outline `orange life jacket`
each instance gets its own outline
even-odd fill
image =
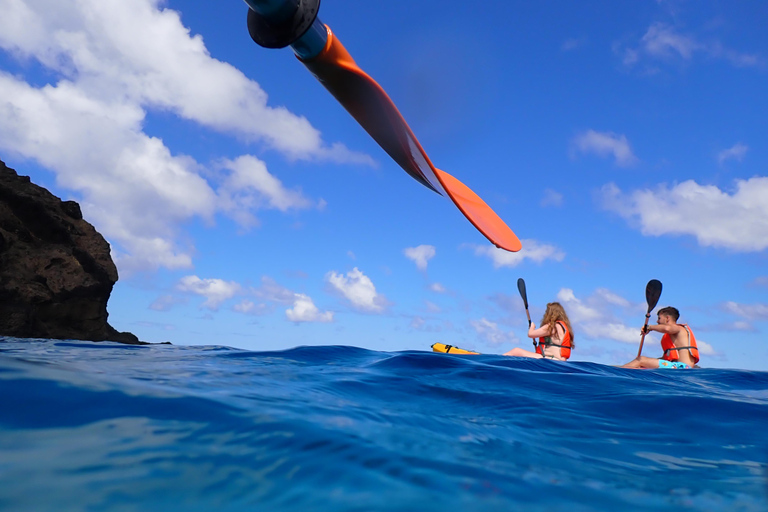
[[[689,341],[689,346],[679,347],[675,346],[670,334],[664,334],[661,340],[662,349],[665,350],[662,359],[670,361],[675,361],[679,360],[678,350],[688,349],[690,354],[694,361],[694,363],[698,363],[699,359],[699,353],[694,334],[688,325],[684,324],[678,324],[685,328],[688,333]]]
[[[570,357],[572,348],[571,336],[565,323],[561,321],[557,321],[556,324],[560,324],[563,328],[565,332],[560,344],[557,344],[552,341],[552,337],[541,337],[538,339],[538,343],[536,347],[536,353],[540,354],[544,356],[544,348],[550,346],[560,347],[560,356],[567,360]]]

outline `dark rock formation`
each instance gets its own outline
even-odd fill
[[[43,188],[33,184],[28,176],[20,176],[0,160],[0,335],[28,338],[74,339],[142,344],[135,335],[127,332],[118,332],[108,324],[107,302],[119,274],[111,258],[109,244],[82,216],[80,206],[74,201],[62,201]]]

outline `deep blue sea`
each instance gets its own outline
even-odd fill
[[[278,352],[254,352],[219,346],[140,346],[56,340],[22,340],[0,337],[0,511],[441,511],[768,511],[768,372],[710,369],[679,371],[626,370],[593,363],[566,363],[495,356],[458,356],[421,351],[380,352],[345,346],[302,347]]]

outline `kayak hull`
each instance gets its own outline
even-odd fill
[[[447,345],[442,343],[436,343],[431,346],[434,352],[456,354],[467,354],[480,355],[480,353],[467,350],[456,347],[451,345]]]

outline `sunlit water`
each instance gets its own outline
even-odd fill
[[[0,339],[0,511],[174,511],[366,511],[373,510],[454,511],[767,511],[768,372],[705,369],[685,371],[626,370],[592,363],[570,363],[489,356],[459,356],[416,351],[391,353],[336,346],[304,347],[278,352],[251,352],[224,347],[130,346],[108,343]]]

